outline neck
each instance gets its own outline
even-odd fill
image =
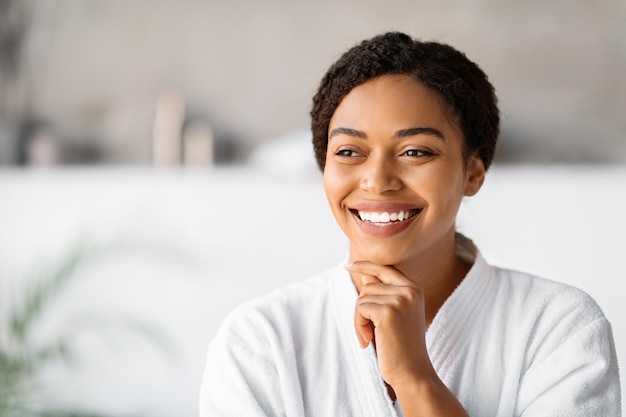
[[[402,272],[422,289],[424,293],[425,305],[425,318],[427,329],[430,324],[443,304],[458,286],[467,274],[472,265],[460,259],[456,254],[454,246],[454,241],[448,248],[427,254],[419,259],[398,263],[397,268]]]

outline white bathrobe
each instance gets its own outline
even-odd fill
[[[475,254],[474,264],[467,276],[439,310],[426,334],[427,348],[435,370],[472,417],[490,417],[621,416],[620,389],[616,355],[610,325],[600,309],[588,295],[569,286],[488,265],[480,254]],[[398,416],[397,408],[392,404],[378,369],[374,348],[360,349],[353,325],[354,309],[357,293],[349,275],[341,265],[324,273],[244,304],[229,315],[210,344],[200,396],[200,417],[285,416],[289,417]]]

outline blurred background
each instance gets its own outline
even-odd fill
[[[448,42],[465,52],[489,74],[498,91],[503,115],[503,139],[498,161],[505,163],[624,163],[626,159],[625,131],[626,85],[622,78],[626,70],[625,4],[621,0],[528,2],[457,1],[439,2],[331,2],[152,0],[2,0],[0,14],[0,152],[2,165],[49,163],[70,164],[147,165],[155,160],[184,158],[181,152],[167,149],[167,129],[194,143],[211,137],[215,163],[243,162],[259,145],[293,131],[307,128],[311,98],[324,71],[345,49],[364,38],[388,30],[402,30],[420,38]]]
[[[482,192],[462,205],[458,228],[476,241],[488,260],[579,286],[595,297],[613,323],[619,359],[626,358],[626,329],[617,289],[623,289],[626,222],[626,68],[626,3],[620,0],[527,2],[481,0],[432,2],[349,0],[334,2],[155,0],[0,0],[0,415],[101,415],[194,416],[206,346],[223,317],[238,303],[343,261],[347,245],[327,209],[308,133],[310,101],[325,70],[351,45],[386,30],[400,30],[419,38],[450,43],[485,69],[498,93],[502,115],[502,136],[494,167]]]

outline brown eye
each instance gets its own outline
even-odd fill
[[[410,149],[406,151],[405,150],[404,155],[411,157],[416,157],[429,156],[433,155],[432,153],[424,150],[416,149]]]
[[[345,157],[353,157],[360,156],[362,155],[353,150],[349,149],[339,149],[335,154],[336,156]]]

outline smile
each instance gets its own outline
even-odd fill
[[[394,212],[372,212],[356,210],[351,210],[361,221],[381,226],[403,222],[415,216],[420,213],[423,209],[409,209],[411,210],[406,210]]]

